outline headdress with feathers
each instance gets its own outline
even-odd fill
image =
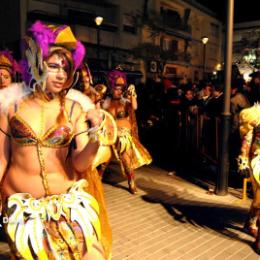
[[[34,90],[37,85],[40,86],[44,91],[45,87],[45,82],[47,75],[47,69],[46,65],[44,61],[49,57],[52,52],[61,49],[65,50],[71,54],[72,71],[68,78],[71,87],[73,85],[73,81],[75,81],[75,73],[81,64],[84,58],[85,54],[85,48],[81,42],[76,39],[72,32],[70,27],[66,25],[56,26],[43,24],[41,21],[36,21],[31,27],[28,31],[28,37],[25,38],[24,45],[26,57],[27,59],[21,61],[23,69],[23,78],[27,85]]]
[[[12,77],[15,79],[15,78],[17,74],[22,72],[20,65],[16,61],[13,57],[11,52],[9,51],[0,51],[0,68],[8,70]]]
[[[114,89],[116,85],[117,86],[122,86],[124,91],[127,85],[126,75],[123,71],[117,70],[111,70],[113,71],[109,72],[108,77],[110,89]]]

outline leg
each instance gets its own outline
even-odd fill
[[[257,225],[257,221],[256,210],[253,206],[253,203],[250,208],[250,210],[245,222],[244,227],[244,228],[246,231],[247,232],[254,237],[257,237],[257,229],[258,231]]]
[[[99,175],[101,178],[101,180],[107,167],[109,163],[108,161],[107,163],[103,163],[98,167],[98,171]]]
[[[96,240],[95,242],[94,240],[92,247],[90,251],[86,253],[82,256],[82,260],[105,260],[104,252],[102,247],[100,243]]]
[[[122,161],[125,171],[128,181],[128,184],[130,193],[135,194],[137,193],[137,188],[135,182],[135,175],[133,169],[131,169],[131,159],[130,152],[131,154],[131,149],[126,152],[123,153],[121,157],[122,159]]]

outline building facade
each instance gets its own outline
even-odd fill
[[[220,66],[222,62],[222,25],[220,21],[215,18],[215,14],[199,4],[195,1],[187,1],[177,0],[173,1],[169,0],[162,0],[150,2],[154,6],[150,8],[155,10],[156,14],[160,17],[160,23],[159,27],[161,27],[160,33],[153,39],[154,43],[159,45],[165,51],[169,53],[168,57],[164,61],[163,75],[166,76],[181,78],[187,78],[195,81],[207,77],[214,72],[221,69]],[[203,37],[208,37],[208,42],[203,46],[202,39]],[[147,32],[143,37],[142,41],[150,40]]]
[[[216,15],[193,0],[134,0],[128,1],[122,0],[21,0],[15,2],[20,10],[19,18],[20,29],[17,37],[23,36],[27,27],[36,20],[42,20],[48,23],[57,24],[65,23],[70,25],[78,38],[85,44],[87,51],[87,61],[93,71],[110,69],[120,64],[126,70],[138,76],[142,75],[144,80],[148,77],[154,77],[171,76],[177,78],[186,78],[195,81],[203,78],[203,74],[211,74],[222,61],[222,24],[216,19]],[[103,23],[99,27],[95,23],[95,16],[103,16]],[[208,42],[205,47],[201,41],[202,36],[208,36]],[[3,0],[9,3],[11,1]]]

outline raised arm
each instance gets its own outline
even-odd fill
[[[92,166],[94,160],[98,150],[100,143],[98,137],[99,130],[99,126],[102,120],[102,116],[99,110],[90,110],[87,114],[81,110],[79,114],[79,109],[77,109],[79,115],[76,120],[75,125],[75,140],[76,146],[74,150],[73,148],[72,155],[72,162],[75,169],[79,172],[84,172]],[[85,120],[90,120],[92,128],[88,130],[88,126]],[[90,130],[89,135],[86,131]]]

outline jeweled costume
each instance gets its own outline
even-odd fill
[[[238,158],[238,168],[241,174],[245,177],[250,177],[252,183],[254,198],[253,196],[253,200],[249,215],[248,223],[247,223],[249,230],[252,235],[256,236],[256,240],[255,244],[257,252],[260,253],[260,227],[259,229],[260,219],[260,104],[256,103],[254,106],[245,109],[241,111],[240,116],[240,132],[242,139],[241,153]]]
[[[28,123],[19,115],[20,103],[32,96],[40,85],[45,90],[46,69],[46,65],[43,61],[44,57],[48,56],[49,47],[58,46],[55,48],[67,48],[72,54],[74,69],[74,73],[82,61],[85,53],[84,48],[79,41],[77,41],[68,26],[62,26],[58,27],[46,26],[40,22],[36,22],[31,29],[32,34],[35,38],[28,38],[27,41],[28,46],[26,52],[28,62],[23,63],[26,75],[25,79],[28,86],[23,85],[23,91],[14,98],[15,102],[8,101],[5,107],[13,106],[15,113],[10,119],[10,134],[9,132],[10,141],[22,146],[36,146],[38,159],[40,166],[43,185],[46,196],[39,199],[34,198],[28,193],[17,193],[3,199],[3,215],[8,219],[8,223],[5,224],[5,228],[13,255],[19,259],[81,259],[82,248],[86,248],[87,252],[92,249],[94,241],[101,241],[106,251],[107,258],[110,258],[111,242],[111,237],[104,237],[102,228],[100,224],[99,205],[95,198],[87,192],[89,188],[86,180],[82,179],[74,183],[65,194],[51,195],[51,193],[45,170],[45,162],[42,150],[43,147],[54,148],[58,149],[65,147],[69,147],[75,135],[80,134],[74,132],[69,120],[62,124],[56,124],[52,126],[41,136],[37,136]],[[105,211],[103,195],[99,193],[102,189],[99,182],[94,184],[101,189],[95,192],[101,197],[101,208]],[[73,73],[68,76],[69,80],[68,84],[72,84],[76,77]],[[7,90],[0,94],[3,98],[9,94]],[[69,115],[73,114],[73,104],[70,111]],[[1,106],[2,112],[6,109]],[[83,110],[81,115],[85,114]]]
[[[149,153],[145,148],[140,142],[138,136],[138,130],[135,116],[135,112],[130,101],[126,98],[122,97],[126,88],[126,74],[119,70],[115,70],[110,72],[108,76],[110,84],[110,88],[113,89],[118,86],[122,88],[122,96],[116,100],[112,98],[107,98],[104,102],[102,107],[111,113],[116,121],[125,120],[129,121],[131,127],[125,127],[117,123],[118,136],[116,144],[113,148],[115,155],[120,162],[121,166],[121,170],[123,174],[127,176],[129,187],[130,193],[136,193],[136,187],[134,179],[135,177],[134,170],[144,165],[147,165],[151,163],[152,159]],[[127,93],[131,96],[137,97],[134,86],[133,85],[127,88]],[[105,170],[101,169],[101,173]],[[115,109],[115,103],[117,103],[116,107]]]

